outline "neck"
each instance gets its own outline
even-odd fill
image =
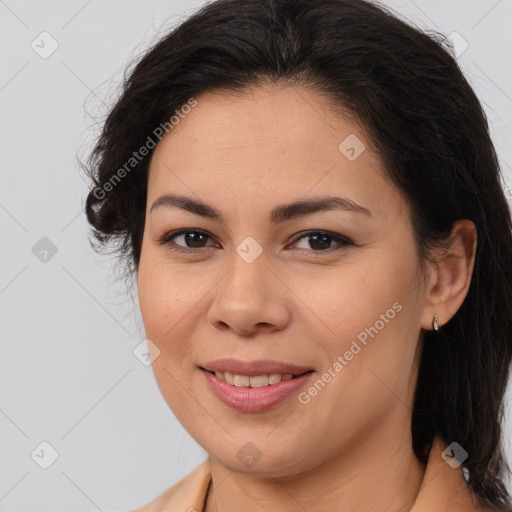
[[[349,449],[337,454],[322,464],[301,473],[277,478],[265,478],[231,472],[215,459],[211,457],[212,481],[207,498],[205,512],[233,512],[241,510],[249,512],[284,512],[302,510],[310,512],[326,512],[335,509],[339,512],[380,512],[384,510],[410,510],[419,491],[426,467],[416,457],[412,448],[412,438],[408,424],[397,430],[395,422],[395,430],[381,429],[365,439],[358,439],[351,443]]]

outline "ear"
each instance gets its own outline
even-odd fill
[[[477,235],[476,228],[473,222],[467,219],[462,219],[455,222],[450,236],[451,243],[449,248],[438,249],[433,256],[434,260],[433,267],[429,275],[425,292],[425,298],[421,322],[421,327],[426,330],[433,330],[433,316],[437,314],[439,327],[447,323],[455,314],[462,304],[467,294],[470,284],[473,271],[477,242]]]

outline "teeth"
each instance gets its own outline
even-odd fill
[[[254,388],[268,386],[269,384],[269,376],[265,375],[260,375],[262,376],[251,376],[250,379],[250,387]]]
[[[275,374],[275,373],[269,375],[269,384],[271,385],[279,383],[282,379],[281,374]]]
[[[228,372],[215,372],[216,377],[232,385],[239,387],[250,387],[255,388],[268,386],[277,384],[283,380],[290,380],[294,378],[293,374],[281,374],[273,373],[268,375],[252,376],[239,375]]]
[[[238,387],[249,387],[250,385],[250,379],[248,376],[238,375],[234,374],[234,385]]]

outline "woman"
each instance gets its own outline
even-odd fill
[[[137,278],[140,307],[157,382],[174,415],[210,456],[203,464],[139,511],[330,510],[345,511],[456,511],[511,510],[503,479],[507,468],[500,447],[503,399],[512,353],[512,248],[510,212],[500,183],[501,175],[482,107],[440,37],[426,35],[373,4],[360,0],[220,0],[210,3],[162,39],[140,59],[125,81],[123,93],[109,114],[89,165],[94,185],[87,199],[87,216],[100,243],[114,242]]]

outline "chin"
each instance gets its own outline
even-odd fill
[[[219,451],[217,446],[216,450],[210,451],[207,450],[211,458],[215,460],[230,471],[242,474],[250,475],[255,477],[274,478],[286,476],[298,473],[307,469],[304,465],[304,461],[312,465],[312,456],[300,452],[295,446],[291,447],[281,444],[279,450],[269,443],[262,440],[258,445],[249,441],[245,443],[239,448],[234,449],[235,443],[230,442],[230,446],[229,451],[225,450]]]

